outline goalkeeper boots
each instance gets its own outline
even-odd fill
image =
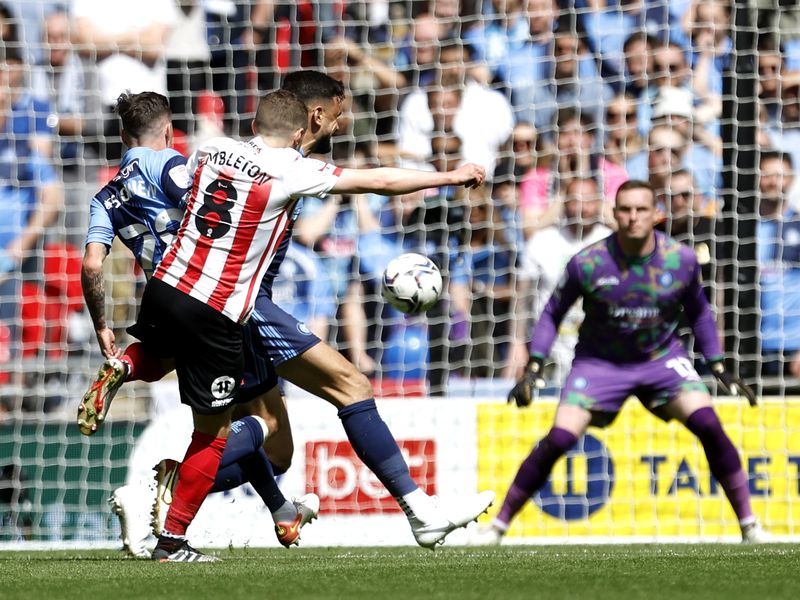
[[[503,534],[501,531],[492,525],[481,525],[472,529],[469,533],[467,540],[467,545],[474,546],[485,546],[500,545]]]
[[[432,549],[437,545],[443,544],[445,537],[453,531],[477,520],[479,516],[487,511],[494,501],[496,494],[492,491],[484,491],[477,494],[469,495],[457,502],[453,502],[446,506],[440,506],[438,500],[434,500],[433,509],[430,514],[420,516],[415,514],[409,517],[413,535],[420,546]]]
[[[123,549],[128,555],[137,558],[148,558],[150,554],[145,543],[151,532],[148,516],[156,493],[156,481],[151,481],[146,484],[138,485],[126,485],[116,489],[108,500],[112,511],[119,519]]]
[[[279,521],[275,523],[275,530],[278,540],[284,547],[288,548],[292,545],[299,545],[300,535],[301,528],[318,517],[320,506],[320,499],[316,494],[310,493],[292,501],[297,509],[297,514],[294,520],[290,521]]]
[[[88,436],[94,434],[102,424],[110,407],[111,402],[128,375],[128,367],[124,362],[116,358],[108,358],[102,365],[98,371],[96,378],[82,398],[78,411],[78,425],[81,433]]]
[[[760,544],[770,542],[770,536],[763,528],[758,520],[756,519],[748,523],[741,525],[742,539],[742,543],[747,544]]]

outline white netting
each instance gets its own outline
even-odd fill
[[[129,448],[147,420],[152,391],[145,385],[125,385],[102,432],[89,443],[79,437],[73,424],[75,405],[101,358],[81,294],[79,273],[90,198],[111,175],[122,148],[111,103],[125,89],[151,88],[169,93],[180,149],[187,152],[210,134],[247,135],[259,95],[280,85],[283,74],[299,67],[320,69],[345,83],[349,100],[332,156],[339,164],[446,168],[466,159],[485,165],[494,184],[479,193],[442,189],[390,200],[371,196],[308,202],[294,232],[298,248],[275,295],[371,376],[380,395],[504,395],[526,361],[526,336],[569,254],[602,231],[589,221],[609,216],[608,201],[625,178],[649,179],[657,188],[667,230],[696,248],[730,358],[749,382],[779,396],[796,388],[800,339],[798,180],[791,174],[800,168],[800,26],[794,4],[768,0],[750,2],[639,0],[487,0],[262,2],[153,0],[123,3],[74,0],[59,18],[59,3],[40,0],[2,2],[0,29],[3,51],[0,154],[3,214],[0,226],[0,451],[0,505],[6,538],[111,540],[115,526],[102,501],[124,477]],[[442,300],[425,316],[404,317],[383,304],[377,279],[390,249],[424,252],[440,265],[446,282]],[[115,247],[106,263],[107,313],[122,344],[144,283],[125,249]],[[570,318],[552,358],[554,387],[568,362],[576,321]],[[508,473],[483,478],[503,492]],[[603,196],[598,203],[564,203],[565,198]],[[792,420],[768,424],[784,435]],[[46,225],[27,230],[32,215]]]

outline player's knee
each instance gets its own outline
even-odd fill
[[[371,383],[365,375],[357,370],[354,366],[350,365],[350,367],[339,379],[339,386],[342,393],[341,403],[346,406],[365,400],[372,398],[374,394]]]

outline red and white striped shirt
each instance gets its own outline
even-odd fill
[[[187,168],[193,177],[193,184],[185,215],[175,241],[155,272],[155,277],[212,307],[237,322],[245,322],[250,316],[260,283],[287,229],[292,208],[301,196],[324,197],[338,180],[341,169],[326,162],[305,158],[291,148],[270,148],[258,137],[242,142],[226,138],[215,138],[204,143],[188,160]]]

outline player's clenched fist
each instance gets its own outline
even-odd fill
[[[508,396],[508,403],[515,401],[518,407],[524,407],[530,405],[537,391],[544,388],[546,384],[543,374],[543,358],[531,356],[527,365],[524,374],[511,391]]]
[[[455,185],[463,185],[470,188],[474,188],[478,187],[484,182],[486,175],[486,171],[482,166],[472,163],[468,163],[453,171],[453,173],[456,178]]]

